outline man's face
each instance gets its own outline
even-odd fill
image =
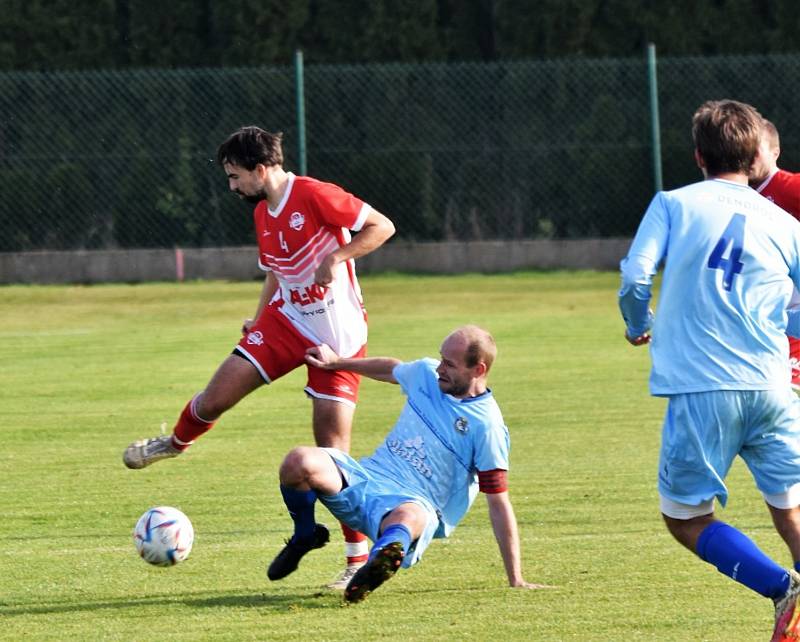
[[[229,189],[243,199],[253,203],[257,203],[267,198],[258,164],[254,170],[248,170],[240,166],[228,163],[224,163],[223,168],[228,178]]]
[[[770,139],[766,136],[761,136],[758,149],[753,165],[749,174],[749,178],[752,183],[759,183],[767,178],[776,165],[778,154],[778,150],[772,147]]]
[[[440,349],[441,360],[436,370],[438,377],[438,384],[442,392],[458,397],[462,397],[468,394],[471,385],[475,376],[473,368],[467,367],[464,358],[467,346],[464,338],[459,335],[450,335],[445,340]]]

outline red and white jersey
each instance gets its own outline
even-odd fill
[[[289,183],[280,204],[272,211],[264,200],[255,207],[254,216],[259,252],[259,266],[266,271],[272,271],[279,283],[279,288],[270,303],[287,317],[298,331],[316,344],[327,343],[342,357],[351,357],[367,342],[367,327],[360,289],[352,260],[338,264],[334,270],[334,281],[327,287],[318,286],[314,280],[315,272],[326,256],[351,240],[349,230],[361,230],[371,208],[361,200],[333,184],[289,173]]]
[[[756,189],[757,191],[800,221],[800,173],[794,173],[779,169],[766,178]],[[790,361],[800,362],[800,339],[789,336]],[[800,304],[800,293],[796,288],[789,303],[789,308],[797,308]],[[800,385],[800,374],[793,363],[792,368],[792,384],[796,386]]]
[[[796,218],[800,220],[800,173],[794,173],[779,169],[760,184],[756,189],[760,194],[773,202]]]

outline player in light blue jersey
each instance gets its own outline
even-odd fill
[[[777,610],[773,640],[796,639],[800,634],[800,507],[800,402],[791,389],[788,368],[787,322],[790,334],[797,333],[797,316],[786,312],[794,287],[800,287],[800,223],[748,186],[748,177],[759,143],[762,119],[753,107],[734,101],[705,102],[692,118],[696,160],[706,180],[671,191],[657,193],[646,212],[626,258],[621,262],[622,284],[618,299],[626,327],[626,339],[635,346],[651,344],[651,394],[669,398],[663,427],[658,479],[661,510],[670,533],[682,544],[723,573],[774,601]],[[766,556],[746,535],[714,517],[714,500],[725,506],[728,493],[724,480],[737,454],[745,460],[767,504],[775,526],[793,557],[795,568],[788,571]],[[652,279],[662,261],[665,265],[656,318],[649,309]]]
[[[383,382],[399,383],[408,400],[395,426],[374,454],[357,462],[340,449],[301,447],[289,452],[280,469],[281,491],[295,526],[294,535],[270,565],[267,577],[279,580],[295,570],[304,554],[327,543],[327,528],[315,522],[314,509],[317,498],[340,520],[368,535],[374,543],[367,563],[355,574],[345,590],[345,600],[357,603],[401,568],[416,564],[433,538],[447,537],[467,512],[479,489],[486,494],[491,521],[511,587],[542,588],[523,580],[517,524],[507,490],[507,472],[509,464],[509,436],[500,411],[486,382],[497,351],[491,334],[475,326],[464,326],[451,333],[441,345],[441,361],[426,359],[407,363],[391,358],[340,358],[325,344],[308,350],[307,361],[318,368],[353,371]]]

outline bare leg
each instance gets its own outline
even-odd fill
[[[800,561],[800,507],[796,507],[788,509],[781,509],[768,505],[776,530],[785,542],[790,551],[794,562]]]
[[[408,529],[411,535],[412,542],[420,537],[427,523],[427,514],[419,504],[409,502],[400,505],[389,513],[381,522],[381,532],[385,531],[388,527],[394,524],[402,524]]]
[[[351,442],[351,431],[354,412],[354,408],[347,404],[326,399],[313,398],[313,429],[316,444],[321,447],[332,447],[349,453]],[[345,569],[341,575],[327,586],[330,588],[344,589],[352,575],[368,558],[369,550],[367,537],[342,522],[340,526],[345,540]]]
[[[214,421],[222,414],[231,408],[247,395],[265,383],[255,367],[247,360],[235,355],[229,355],[216,371],[199,398],[196,405],[196,411],[205,421]]]
[[[351,432],[354,413],[354,408],[347,404],[327,399],[312,398],[313,408],[313,431],[316,445],[320,447],[332,447],[349,453],[351,440]]]
[[[139,469],[161,460],[174,457],[187,449],[198,438],[212,428],[217,418],[245,396],[264,383],[255,367],[249,361],[230,354],[220,366],[208,384],[205,390],[187,403],[174,426],[171,438],[160,437],[134,442],[123,452],[123,461],[128,468]]]
[[[313,490],[320,494],[327,495],[332,495],[341,491],[343,483],[339,470],[331,457],[324,451],[319,448],[307,447],[299,447],[292,450],[285,458],[280,468],[279,477],[282,485],[301,491]]]
[[[677,519],[663,515],[664,520],[669,531],[678,542],[691,551],[697,553],[697,542],[700,535],[710,524],[716,521],[713,513],[685,520]]]

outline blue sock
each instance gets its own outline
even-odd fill
[[[314,537],[316,523],[315,518],[315,505],[317,497],[317,493],[313,490],[303,491],[281,485],[280,490],[289,513],[293,520],[295,528],[293,537],[297,540],[308,540]]]
[[[388,526],[379,537],[377,541],[375,542],[371,551],[369,559],[372,559],[375,553],[387,545],[394,542],[401,542],[403,549],[406,553],[411,545],[411,533],[405,525],[399,523],[395,523]]]
[[[788,572],[764,554],[751,539],[736,529],[722,522],[713,522],[701,533],[697,543],[697,553],[700,558],[713,565],[722,573],[766,597],[780,598],[788,591],[790,580]]]

